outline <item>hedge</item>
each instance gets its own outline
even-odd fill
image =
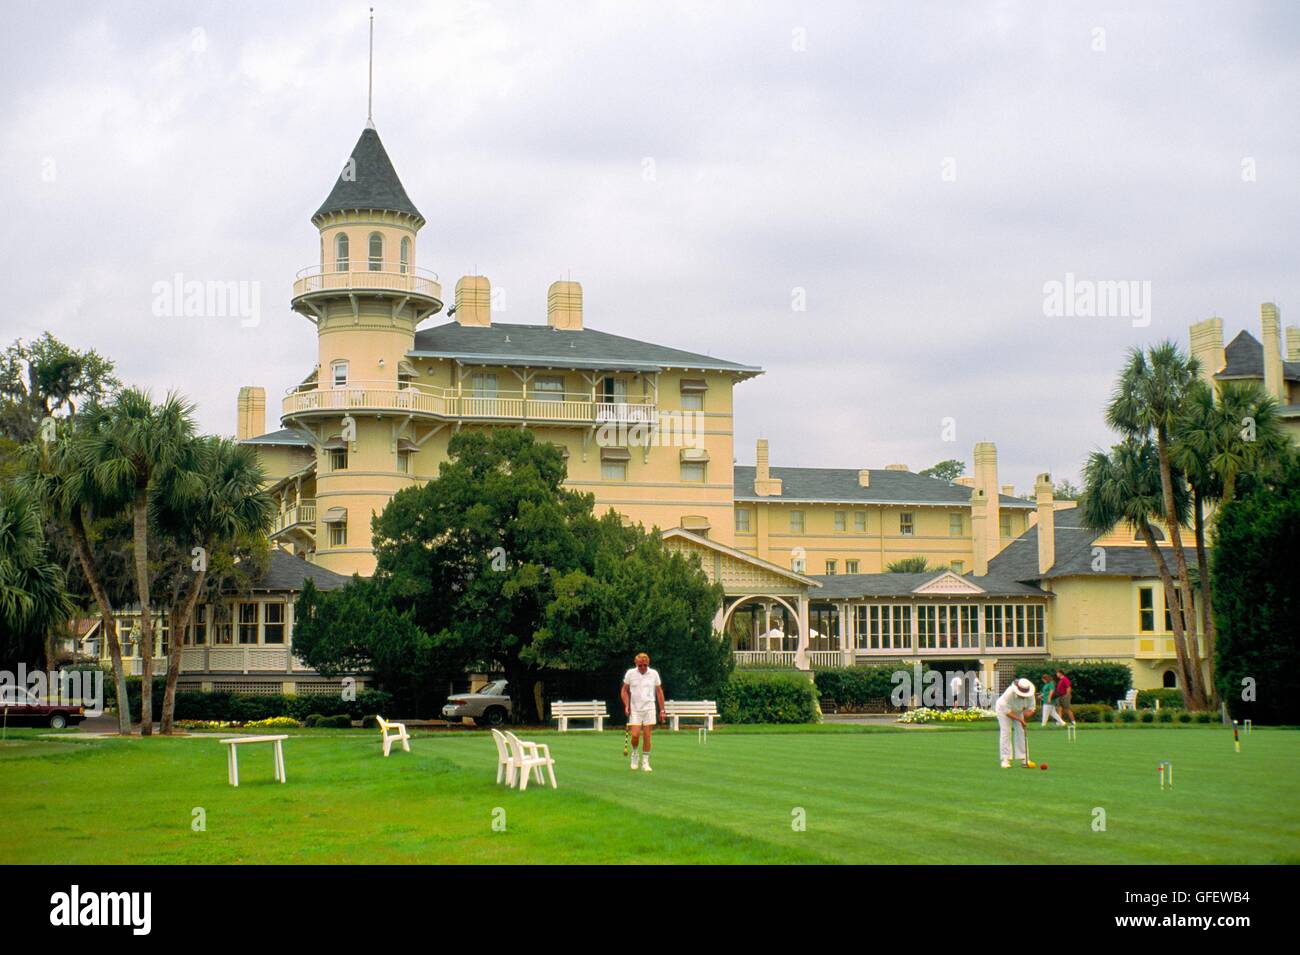
[[[912,668],[901,664],[882,664],[868,666],[819,670],[815,671],[815,684],[820,698],[833,701],[839,710],[849,712],[864,710],[868,705],[884,702],[888,707],[891,695],[898,684],[891,677],[900,670],[905,670],[910,676]]]
[[[1104,703],[1113,706],[1117,700],[1124,698],[1132,684],[1132,671],[1128,665],[1101,661],[1047,660],[1017,662],[1013,678],[1027,678],[1039,688],[1042,672],[1050,672],[1054,678],[1057,667],[1067,673],[1072,685],[1072,704]]]
[[[806,675],[788,671],[738,670],[731,675],[720,693],[719,714],[724,723],[738,724],[747,723],[812,723],[817,721],[816,686]]]
[[[343,715],[350,720],[391,711],[393,695],[380,690],[362,690],[353,701],[343,700],[341,695],[251,695],[220,692],[176,692],[175,719],[213,721],[248,722],[279,716],[286,716],[302,721],[313,714],[325,717]],[[133,717],[140,713],[141,681],[139,677],[128,677],[127,691]],[[154,714],[156,718],[161,716],[165,679],[154,678]]]
[[[1138,708],[1154,708],[1157,700],[1162,708],[1180,708],[1183,703],[1182,691],[1177,689],[1165,689],[1151,689],[1139,691],[1136,704]]]

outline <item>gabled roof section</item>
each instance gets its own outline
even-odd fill
[[[662,532],[662,538],[665,543],[675,540],[684,541],[718,553],[787,579],[801,586],[808,587],[820,587],[822,578],[810,577],[793,571],[703,536],[698,535],[678,526]]]
[[[558,330],[549,325],[493,324],[489,326],[464,326],[454,321],[443,325],[417,331],[410,356],[456,359],[472,364],[654,372],[669,368],[729,372],[744,379],[763,373],[761,368],[624,337],[589,328],[578,330]]]
[[[911,472],[870,468],[869,487],[860,486],[858,469],[771,467],[771,477],[782,480],[781,495],[759,496],[754,493],[755,468],[751,466],[735,466],[734,471],[735,500],[822,503],[845,503],[907,505],[970,505],[971,488]],[[999,506],[1014,509],[1034,509],[1035,503],[1022,499],[999,494]]]
[[[1215,379],[1264,379],[1263,345],[1248,332],[1243,330],[1225,347],[1225,367],[1214,375]],[[1300,381],[1300,363],[1283,361],[1283,377],[1289,381]]]
[[[311,218],[314,223],[325,214],[355,210],[380,210],[407,214],[418,220],[421,226],[425,220],[410,200],[375,129],[369,127],[363,131],[326,200]]]

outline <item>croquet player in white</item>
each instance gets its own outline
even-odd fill
[[[621,695],[630,728],[631,746],[631,769],[636,770],[638,765],[637,748],[643,735],[644,739],[639,767],[646,772],[651,772],[650,759],[652,729],[656,722],[656,708],[660,722],[665,720],[665,705],[660,676],[656,670],[650,668],[648,655],[640,652],[635,659],[635,667],[627,671],[624,678]]]
[[[1010,768],[1013,756],[1012,749],[1013,725],[1015,734],[1015,760],[1027,761],[1025,732],[1027,719],[1035,712],[1035,689],[1033,683],[1026,678],[1014,680],[1011,685],[999,698],[994,707],[999,726],[999,748],[1002,768]]]

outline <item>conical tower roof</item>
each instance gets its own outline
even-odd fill
[[[376,130],[368,126],[362,133],[351,154],[351,162],[346,164],[329,195],[313,217],[313,222],[326,214],[357,209],[370,209],[404,213],[416,218],[421,226],[426,221],[410,200],[382,143]]]

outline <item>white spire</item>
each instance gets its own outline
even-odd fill
[[[368,77],[368,114],[366,128],[371,129],[375,129],[373,118],[373,24],[374,20],[373,7],[370,7],[370,14],[369,68]]]

